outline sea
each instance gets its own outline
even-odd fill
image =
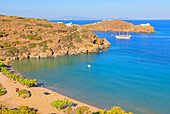
[[[149,23],[155,27],[156,33],[130,33],[133,37],[129,40],[125,40],[115,39],[114,35],[118,33],[114,32],[93,32],[102,38],[106,38],[111,44],[111,48],[104,50],[100,53],[93,53],[80,55],[59,57],[55,58],[30,59],[15,61],[10,62],[14,68],[22,74],[26,76],[30,79],[36,78],[39,82],[44,83],[45,87],[46,87],[62,94],[81,101],[97,107],[105,109],[109,109],[114,106],[119,106],[127,112],[131,111],[135,114],[170,114],[170,20],[123,20],[137,25],[138,24]],[[63,22],[67,23],[71,22],[74,24],[78,24],[80,25],[92,23],[99,21],[100,20],[50,20],[56,22]],[[92,66],[91,68],[88,68],[88,64]]]

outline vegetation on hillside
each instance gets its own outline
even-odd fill
[[[21,17],[11,16],[0,15],[0,57],[5,59],[6,60],[26,59],[29,58],[39,58],[54,57],[68,55],[73,55],[85,53],[98,52],[103,49],[109,48],[110,43],[105,39],[100,39],[97,35],[93,33],[87,28],[83,28],[80,26],[76,25],[70,26],[65,25],[67,24],[61,24],[53,22],[43,19],[38,19]],[[96,44],[95,42],[98,41],[99,39],[101,43]]]

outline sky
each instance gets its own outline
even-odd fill
[[[0,14],[12,16],[17,16],[30,17],[37,18],[54,19],[58,19],[64,17],[72,16],[81,17],[87,17],[93,19],[106,19],[119,18],[140,19],[170,19],[170,0],[0,0],[1,5],[0,6]]]

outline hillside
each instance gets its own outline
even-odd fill
[[[110,47],[110,43],[104,38],[100,38],[95,34],[89,30],[88,30],[76,25],[71,27],[61,23],[56,23],[43,19],[38,19],[21,17],[11,16],[0,15],[0,58],[2,58],[8,60],[12,60],[30,58],[39,58],[54,57],[68,55],[73,55],[85,53],[99,52],[100,50],[105,49]]]
[[[115,19],[111,20],[101,21],[99,22],[90,24],[82,25],[83,28],[87,28],[92,31],[108,31],[117,32],[119,31],[128,32],[126,31],[130,32],[145,33],[155,33],[154,27],[150,26],[152,25],[148,26],[134,25],[131,23],[130,23],[123,21]]]

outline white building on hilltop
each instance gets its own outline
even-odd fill
[[[72,26],[72,22],[68,23],[65,25],[69,26]]]
[[[141,26],[150,26],[150,24],[148,23],[146,24],[141,24]]]

